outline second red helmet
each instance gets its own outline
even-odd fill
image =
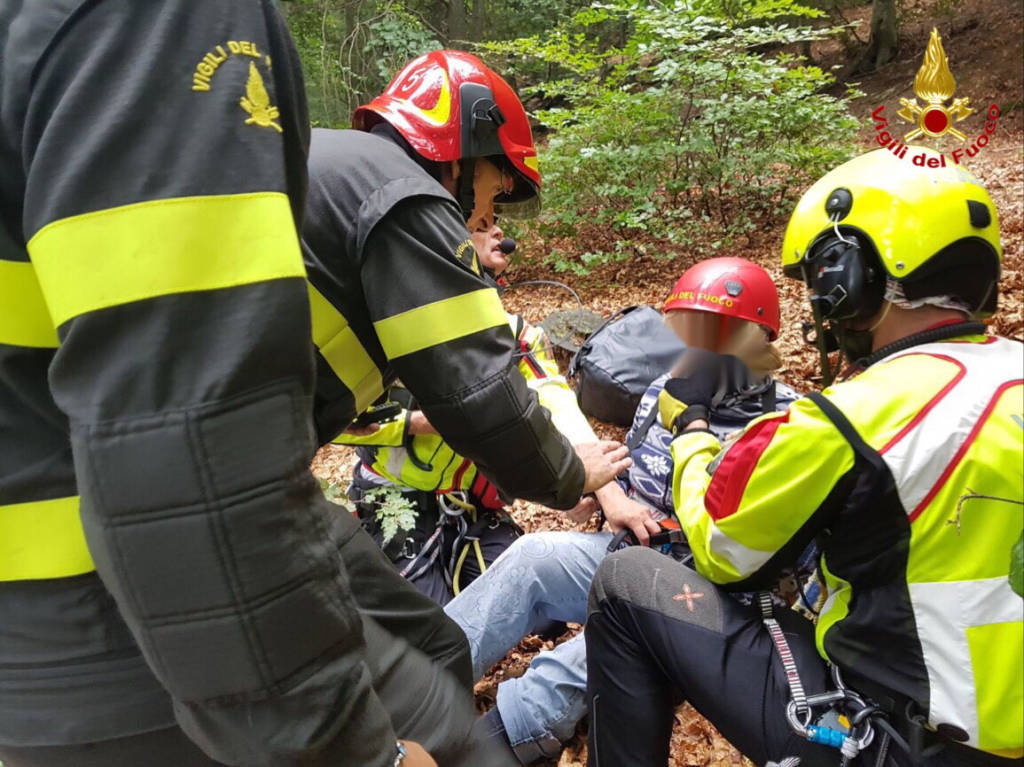
[[[708,312],[750,321],[767,327],[770,331],[770,340],[776,340],[780,327],[780,313],[778,291],[772,279],[763,268],[743,258],[723,257],[705,260],[688,269],[676,283],[664,306],[664,311],[679,310],[694,310]]]
[[[483,157],[505,156],[515,179],[513,190],[495,201],[500,203],[521,202],[537,196],[541,183],[536,150],[525,109],[514,91],[502,78],[473,55],[461,51],[442,50],[429,53],[410,62],[400,71],[381,95],[355,110],[352,127],[366,131],[382,120],[388,122],[422,156],[437,163]]]

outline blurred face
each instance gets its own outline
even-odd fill
[[[666,314],[666,321],[682,342],[688,346],[704,349],[714,352],[721,352],[728,341],[739,327],[748,323],[744,320],[699,310],[678,309],[670,311]]]
[[[474,208],[467,222],[470,232],[475,233],[482,230],[488,231],[495,226],[494,198],[501,193],[511,192],[514,184],[514,179],[488,160],[480,158],[475,163],[475,169],[473,186],[474,190]]]
[[[475,230],[471,232],[471,238],[481,265],[493,271],[496,277],[507,269],[509,265],[508,256],[500,250],[499,245],[504,236],[501,228],[495,223],[489,227],[480,226]]]

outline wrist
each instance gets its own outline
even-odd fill
[[[616,481],[612,481],[594,491],[594,495],[599,503],[603,505],[625,497],[625,493]]]
[[[694,404],[686,407],[675,419],[672,424],[672,430],[673,435],[678,435],[687,430],[692,424],[699,423],[703,424],[703,428],[707,429],[709,418],[709,409],[706,405],[700,404]]]

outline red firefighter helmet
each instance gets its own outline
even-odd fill
[[[369,130],[382,119],[392,125],[420,155],[432,161],[445,162],[483,157],[504,157],[515,181],[511,191],[496,198],[497,203],[522,202],[538,196],[541,183],[535,146],[525,109],[513,90],[502,78],[473,55],[461,51],[441,50],[426,54],[410,62],[396,75],[383,94],[355,110],[352,126],[358,130]]]
[[[776,340],[780,327],[780,309],[777,289],[772,279],[763,268],[745,258],[723,257],[705,260],[688,269],[676,283],[664,306],[664,311],[679,310],[693,310],[709,312],[750,321],[767,327],[770,331],[770,340]]]

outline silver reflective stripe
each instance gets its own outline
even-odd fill
[[[968,627],[1005,622],[1019,622],[1024,620],[1024,604],[1012,591],[1006,577],[966,581],[910,583],[908,587],[929,680],[930,696],[928,718],[931,724],[948,723],[961,728],[970,735],[969,745],[978,746],[979,725],[976,695],[967,631]]]
[[[962,377],[924,416],[911,430],[881,454],[895,480],[901,502],[908,515],[913,516],[942,478],[943,474],[964,444],[999,385],[1021,375],[1024,365],[1024,345],[998,338],[990,343],[939,343],[922,345],[889,357],[886,361],[915,354],[928,354],[952,359],[961,367]]]

